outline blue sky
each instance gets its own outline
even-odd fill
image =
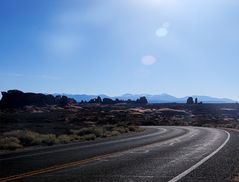
[[[126,93],[146,93],[153,94],[168,93],[179,97],[189,95],[207,95],[219,97],[226,97],[239,100],[239,77],[238,73],[239,63],[239,0],[118,0],[4,0],[0,0],[0,90],[17,89],[28,91],[51,93],[77,93],[118,95]]]

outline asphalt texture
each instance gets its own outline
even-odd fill
[[[224,181],[230,181],[233,174],[239,166],[239,145],[238,141],[239,137],[239,132],[232,130],[215,129],[211,128],[164,126],[149,127],[145,132],[116,138],[112,140],[110,139],[98,141],[72,144],[52,147],[41,149],[18,152],[0,155],[0,182],[14,181],[39,182],[46,182],[50,181],[63,182],[67,181],[80,182],[89,182],[93,181],[102,182],[135,182],[168,181],[172,182],[179,181],[213,181],[217,182]]]

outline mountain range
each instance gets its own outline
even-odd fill
[[[72,98],[79,102],[83,100],[84,101],[88,101],[99,96],[102,98],[108,98],[115,99],[117,98],[121,100],[129,100],[127,99],[135,100],[139,98],[140,97],[145,96],[147,99],[149,103],[186,103],[186,101],[189,96],[178,98],[174,96],[167,94],[152,95],[148,94],[123,94],[125,95],[111,97],[103,94],[97,95],[77,94],[79,95],[69,94],[61,94],[60,95],[64,95],[70,98]],[[236,101],[231,99],[225,98],[219,98],[207,96],[194,95],[190,97],[197,98],[198,98],[199,103],[201,101],[204,103],[235,103]],[[53,94],[55,95],[59,95],[59,94]]]

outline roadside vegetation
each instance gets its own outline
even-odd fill
[[[55,135],[57,134],[40,134],[40,133],[28,130],[17,130],[6,132],[5,132],[1,135],[0,142],[0,149],[3,150],[14,150],[25,147],[41,145],[44,146],[50,146],[56,144],[66,144],[72,142],[87,141],[94,140],[98,138],[105,138],[115,136],[117,136],[121,134],[132,132],[139,132],[143,130],[137,126],[133,126],[133,125],[128,126],[106,125],[108,126],[96,127],[86,127],[76,130],[72,130],[67,134]]]

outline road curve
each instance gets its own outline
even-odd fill
[[[142,134],[136,136],[122,137],[112,140],[67,145],[52,147],[44,149],[28,151],[10,154],[0,155],[0,182],[15,181],[78,181],[82,182],[99,181],[127,181],[131,182],[138,181],[168,181],[172,182],[181,181],[229,181],[234,169],[238,166],[238,152],[239,148],[237,141],[239,137],[239,133],[235,131],[227,131],[219,129],[192,127],[187,127],[162,126],[158,127],[152,127]]]

